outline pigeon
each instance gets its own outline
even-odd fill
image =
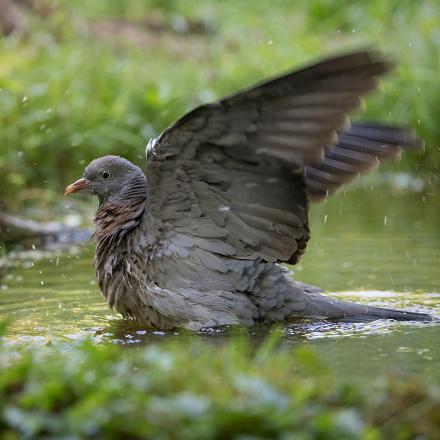
[[[259,323],[292,322],[298,319],[357,321],[383,319],[431,321],[429,314],[381,308],[339,300],[323,295],[322,289],[294,280],[286,264],[295,265],[304,253],[310,236],[308,217],[309,204],[324,199],[363,172],[376,168],[381,161],[398,158],[404,149],[423,150],[423,142],[409,130],[398,126],[369,122],[349,122],[348,114],[360,106],[362,96],[378,87],[378,78],[392,69],[392,63],[378,51],[367,49],[332,57],[194,109],[179,119],[156,138],[150,140],[146,149],[146,172],[124,158],[111,155],[95,159],[86,167],[83,177],[67,187],[64,193],[88,192],[98,196],[99,204],[94,220],[96,248],[94,263],[99,286],[109,305],[125,318],[136,320],[149,328],[165,330],[184,328],[197,331],[204,328],[233,325],[252,326]]]

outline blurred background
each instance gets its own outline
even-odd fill
[[[111,0],[0,0],[0,203],[10,211],[41,217],[47,216],[47,206],[51,207],[50,218],[60,214],[55,207],[65,185],[82,175],[84,167],[91,159],[104,154],[119,154],[139,164],[144,165],[144,150],[147,140],[192,107],[214,99],[272,75],[279,74],[320,57],[365,46],[375,46],[385,51],[399,64],[395,74],[384,82],[384,91],[368,99],[364,117],[409,124],[427,141],[426,155],[407,155],[399,166],[435,181],[439,179],[440,135],[440,4],[437,0],[339,1],[324,0],[296,1],[251,1]]]

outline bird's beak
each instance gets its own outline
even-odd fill
[[[88,181],[83,178],[81,178],[76,181],[68,186],[67,186],[65,190],[64,195],[70,195],[70,194],[82,191],[89,189]]]

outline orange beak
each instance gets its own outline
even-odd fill
[[[89,188],[88,183],[84,178],[81,178],[76,181],[70,185],[66,187],[64,194],[64,195],[68,195],[85,190]]]

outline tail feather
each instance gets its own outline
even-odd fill
[[[305,308],[302,312],[303,316],[314,318],[334,319],[351,322],[360,321],[370,321],[380,319],[393,319],[401,321],[432,321],[433,317],[429,314],[369,306],[359,304],[335,299],[315,293],[311,293]]]

